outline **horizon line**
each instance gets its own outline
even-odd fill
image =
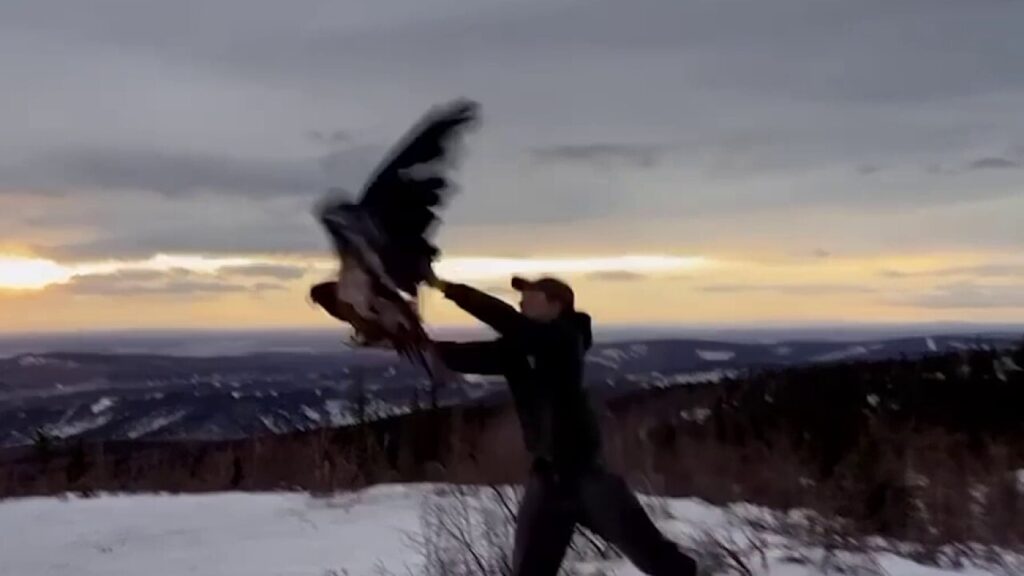
[[[733,331],[819,330],[823,329],[880,330],[918,329],[929,328],[949,328],[1024,331],[1024,322],[1001,322],[943,321],[944,320],[912,322],[865,322],[847,321],[744,323],[594,323],[595,331],[620,330],[685,331]],[[126,334],[149,335],[202,334],[272,334],[301,333],[329,333],[349,330],[345,327],[313,326],[257,326],[237,328],[203,327],[106,328],[28,331],[0,331],[0,338],[88,335],[111,335]],[[428,330],[451,331],[464,331],[487,330],[488,326],[480,324],[440,324],[428,326]]]

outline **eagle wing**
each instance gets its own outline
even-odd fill
[[[439,251],[429,240],[431,227],[438,219],[436,210],[441,206],[450,187],[449,176],[453,163],[452,144],[478,116],[478,104],[467,100],[457,100],[430,110],[406,135],[368,181],[359,200],[355,201],[336,189],[317,209],[319,219],[329,233],[342,264],[340,281],[314,286],[311,292],[312,299],[334,317],[352,325],[356,332],[372,340],[387,339],[399,352],[424,366],[437,384],[444,379],[442,366],[421,324],[414,300],[400,293],[413,296]],[[370,282],[350,290],[339,290],[347,274],[369,278]]]
[[[405,136],[395,147],[387,159],[379,165],[365,187],[358,205],[372,220],[382,241],[377,251],[382,265],[397,288],[414,296],[428,268],[439,252],[429,239],[432,227],[438,219],[437,210],[442,206],[451,187],[449,176],[454,164],[454,145],[460,136],[478,120],[479,106],[474,101],[460,99],[432,108]]]

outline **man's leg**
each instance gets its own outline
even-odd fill
[[[556,576],[571,538],[575,525],[575,507],[564,496],[559,494],[556,486],[551,477],[542,472],[533,471],[528,481],[525,495],[518,511],[513,559],[513,576]]]
[[[651,576],[692,576],[696,574],[696,562],[684,553],[661,533],[623,479],[615,475],[603,471],[589,474],[581,481],[580,490],[583,509],[580,522],[614,545],[640,570]]]

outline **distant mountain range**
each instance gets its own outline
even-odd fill
[[[149,354],[179,356],[225,356],[267,352],[334,353],[340,349],[344,335],[342,330],[334,329],[216,330],[187,331],[163,330],[82,331],[78,332],[23,334],[0,334],[0,358],[29,353],[62,352],[81,352],[111,354]],[[889,324],[846,323],[791,325],[719,325],[697,326],[596,324],[595,341],[602,343],[647,340],[709,340],[744,343],[772,343],[786,341],[818,341],[847,342],[873,340],[887,340],[943,334],[969,339],[977,337],[1014,338],[1024,334],[1024,324],[945,323]],[[488,337],[487,329],[460,327],[431,327],[437,338],[458,339]]]
[[[299,350],[223,355],[182,355],[81,352],[22,353],[0,359],[0,447],[31,444],[39,433],[53,439],[222,439],[351,424],[361,412],[371,418],[410,411],[413,406],[429,406],[428,382],[415,367],[398,361],[390,352],[341,348],[336,337],[328,349],[300,346]],[[862,361],[962,351],[979,347],[1007,348],[1020,341],[1018,336],[926,336],[862,341],[800,340],[768,342],[733,342],[689,339],[633,340],[598,343],[587,357],[587,384],[597,395],[611,396],[648,388],[685,385],[741,377],[750,370],[828,362]],[[440,391],[439,404],[501,401],[506,395],[501,379],[470,376]]]

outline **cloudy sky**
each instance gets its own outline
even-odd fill
[[[311,211],[329,185],[356,189],[390,145],[431,105],[456,97],[472,97],[483,105],[483,123],[468,139],[458,176],[460,187],[437,238],[445,253],[439,272],[503,291],[510,272],[558,272],[574,280],[581,301],[600,321],[717,324],[938,321],[1023,322],[1024,299],[1024,2],[1017,0],[584,0],[378,0],[367,2],[328,0],[89,0],[0,1],[0,331],[166,327],[268,327],[329,325],[303,298],[307,285],[331,274],[329,246]],[[427,320],[445,325],[467,320],[434,297],[427,302]]]

